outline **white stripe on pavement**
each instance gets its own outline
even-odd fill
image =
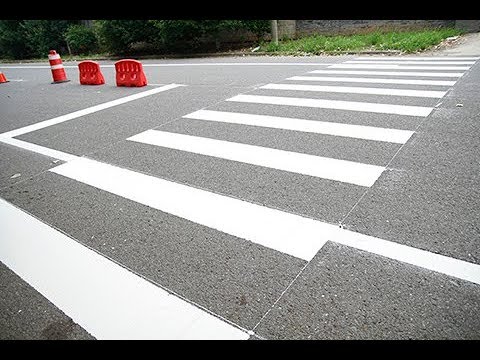
[[[249,335],[245,332],[170,293],[84,246],[57,230],[31,216],[0,198],[0,225],[2,235],[0,239],[0,260],[13,271],[88,332],[98,339],[248,339]]]
[[[356,162],[336,159],[258,146],[213,139],[155,130],[149,130],[126,139],[132,141],[205,155],[235,161],[317,177],[363,186],[372,186],[384,170],[384,167]]]
[[[0,138],[9,137],[14,137],[51,126],[83,116],[90,114],[135,100],[152,95],[175,88],[186,85],[174,84],[170,84],[164,86],[152,89],[118,99],[101,104],[54,118],[37,123],[7,132],[0,134]]]
[[[346,61],[343,63],[354,64],[399,64],[420,65],[471,65],[475,64],[475,61],[438,61],[377,61],[357,60],[350,61]]]
[[[377,75],[400,76],[404,76],[427,77],[461,77],[464,73],[439,72],[409,72],[401,71],[403,72],[387,71],[361,71],[339,70],[314,70],[309,73],[322,74],[329,74],[352,75]]]
[[[329,68],[348,69],[383,69],[406,70],[466,70],[470,69],[470,66],[414,66],[406,65],[408,66],[396,65],[380,65],[358,64],[336,64],[329,66]]]
[[[247,125],[272,128],[313,133],[340,136],[368,140],[388,142],[402,144],[406,143],[414,132],[412,131],[357,125],[345,124],[341,123],[317,121],[302,119],[252,114],[204,110],[200,110],[183,116],[183,118]]]
[[[327,241],[333,241],[352,247],[478,284],[480,284],[480,265],[459,260],[343,229],[334,225],[258,205],[142,174],[84,158],[81,158],[49,170],[53,172],[168,213],[259,244],[284,253],[309,261]],[[30,247],[21,245],[21,251]],[[55,276],[64,272],[54,271]],[[30,228],[23,225],[24,230]],[[127,294],[135,294],[130,290]],[[0,215],[0,220],[6,218]],[[6,224],[12,223],[6,219]],[[71,292],[63,291],[67,295]]]
[[[480,284],[480,265],[475,264],[437,254],[397,243],[366,235],[347,230],[341,229],[343,231],[339,231],[330,239],[336,242],[365,251],[386,257],[447,275],[478,284]]]
[[[322,238],[322,234],[329,233],[334,226],[326,224],[304,217],[269,208],[244,201],[136,172],[85,158],[81,158],[49,170],[50,171],[150,207],[252,242],[307,261],[311,260],[329,238]]]
[[[284,80],[307,81],[340,82],[369,83],[388,84],[424,85],[441,86],[452,86],[457,82],[455,81],[429,80],[400,79],[380,78],[367,78],[347,77],[309,76],[293,76]]]
[[[423,60],[429,61],[430,60],[443,60],[447,61],[456,60],[476,60],[480,59],[480,57],[453,57],[448,56],[438,57],[418,57],[414,56],[408,57],[397,57],[393,56],[383,57],[377,57],[374,56],[370,57],[359,57],[355,59],[360,60],[386,60],[384,61],[393,60],[403,60],[407,61],[414,60],[414,61]]]
[[[288,84],[268,84],[258,88],[263,89],[286,90],[301,91],[313,91],[318,92],[341,93],[370,94],[376,95],[395,96],[420,97],[441,98],[447,93],[444,91],[429,91],[423,90],[401,89],[379,88],[357,87],[333,86],[310,85]]]
[[[226,100],[227,101],[266,104],[296,106],[333,109],[355,111],[392,114],[403,115],[427,117],[433,109],[432,107],[410,106],[378,103],[358,102],[345,101],[304,98],[269,96],[249,95],[238,95]]]
[[[64,161],[70,161],[78,158],[77,156],[64,152],[52,149],[31,143],[16,139],[12,138],[4,138],[0,137],[0,142],[21,148],[27,150],[47,156],[52,158],[57,159]]]

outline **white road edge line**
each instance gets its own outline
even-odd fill
[[[416,72],[408,71],[410,72],[400,71],[366,71],[344,70],[314,70],[309,73],[322,74],[330,74],[353,75],[365,75],[396,76],[404,76],[427,77],[456,77],[458,78],[463,76],[463,73],[445,72]]]
[[[246,125],[272,128],[312,133],[339,136],[368,140],[387,142],[402,144],[406,143],[414,132],[412,131],[368,126],[347,124],[331,122],[317,121],[302,119],[242,113],[205,110],[200,110],[183,116],[183,118]]]
[[[401,79],[381,78],[364,78],[348,77],[308,76],[294,76],[284,80],[303,81],[333,82],[342,82],[365,83],[392,84],[419,85],[446,86],[453,86],[457,81],[430,80]]]
[[[331,158],[252,145],[170,132],[155,130],[148,130],[131,137],[126,140],[157,146],[235,161],[316,177],[367,187],[372,186],[385,169],[384,167],[356,162]]]
[[[250,337],[247,333],[153,284],[112,261],[104,257],[0,198],[0,225],[2,235],[0,239],[0,260],[8,267],[97,339],[228,339],[245,340]]]
[[[353,64],[396,64],[419,65],[471,65],[475,64],[475,61],[437,61],[392,61],[387,60],[383,61],[367,60],[353,60],[349,61],[345,61],[344,63]]]
[[[238,95],[224,101],[229,101],[253,103],[267,104],[308,107],[333,109],[379,113],[426,117],[430,114],[434,107],[427,107],[389,104],[378,103],[358,102],[304,98],[286,97],[270,96],[247,95]]]
[[[279,62],[269,63],[265,62],[261,63],[230,63],[180,63],[160,64],[156,64],[142,63],[143,67],[174,67],[197,66],[327,66],[334,65],[331,63],[283,63]],[[50,69],[50,66],[42,65],[22,66],[24,65],[6,65],[4,66],[0,64],[0,68],[9,69]],[[100,67],[103,68],[114,68],[114,64],[101,64]],[[78,69],[78,65],[65,65],[64,63],[64,68]]]
[[[49,170],[50,171],[86,184],[185,219],[305,260],[310,261],[327,241],[332,241],[362,250],[467,281],[480,284],[480,265],[448,257],[344,229],[334,225],[273,209],[161,179],[85,158],[81,158]]]
[[[259,89],[290,90],[291,91],[312,91],[317,92],[340,93],[369,94],[373,95],[396,96],[417,97],[442,98],[446,93],[446,91],[428,91],[424,90],[402,89],[380,88],[357,87],[337,86],[306,85],[296,84],[276,84],[272,83],[259,87]]]
[[[162,92],[179,87],[186,86],[181,84],[171,84],[152,89],[131,95],[111,101],[97,105],[57,117],[37,123],[0,134],[0,138],[10,137],[14,137],[51,126],[83,116],[90,114],[109,108],[135,100]]]

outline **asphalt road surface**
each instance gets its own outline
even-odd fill
[[[149,85],[142,87],[116,87],[113,62],[100,62],[106,85],[80,86],[77,63],[64,63],[70,83],[53,84],[48,63],[0,64],[0,69],[10,81],[0,85],[0,339],[480,339],[480,137],[480,56],[416,56],[394,57],[345,56],[297,58],[269,57],[215,58],[142,61]]]

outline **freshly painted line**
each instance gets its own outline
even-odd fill
[[[328,240],[369,252],[478,284],[480,284],[480,265],[474,264],[343,229],[334,225],[288,213],[172,182],[84,158],[80,158],[52,169],[50,171],[171,214],[297,257],[309,261]],[[38,248],[32,249],[33,260],[40,254],[55,253],[55,251],[46,251],[43,241],[39,241]],[[108,310],[118,301],[135,295],[136,291],[126,288],[127,296],[113,296],[115,300],[104,307]],[[70,296],[79,301],[85,297],[83,290],[78,297],[74,288],[72,292],[62,289],[63,296]],[[32,246],[25,246],[14,240],[19,246],[18,251],[24,256]],[[52,277],[60,277],[66,272],[53,268]],[[76,287],[77,282],[68,277],[65,285]],[[6,225],[14,223],[8,217],[1,215],[0,221],[4,220]],[[76,268],[76,264],[65,258],[66,267]],[[21,231],[27,231],[32,227],[22,221]],[[39,231],[35,231],[36,237],[31,237],[29,231],[27,237],[32,243],[38,237]],[[104,278],[97,275],[96,270],[92,282]],[[162,321],[155,319],[151,323],[161,326]],[[0,256],[13,253],[11,251],[0,251]],[[131,306],[137,311],[142,311],[143,306]],[[36,263],[27,261],[23,264],[28,267]],[[19,236],[16,228],[12,231],[15,236]],[[51,282],[45,280],[45,276],[40,275],[47,285]],[[140,293],[139,302],[143,298]],[[98,320],[94,316],[93,323]],[[115,322],[115,326],[123,322]],[[122,281],[119,285],[124,288]],[[104,275],[103,271],[97,273]]]
[[[290,63],[273,62],[264,63],[180,63],[158,64],[141,64],[145,67],[173,67],[196,66],[329,66],[333,63]],[[15,69],[50,69],[50,66],[36,65],[28,66],[18,65],[6,66],[1,66],[2,68]],[[99,66],[102,68],[112,68],[115,66],[112,64],[105,64]],[[78,66],[74,65],[64,65],[64,68],[78,68]]]
[[[403,71],[399,72],[389,71],[360,71],[338,70],[314,70],[309,73],[322,74],[329,74],[352,75],[377,75],[400,76],[404,76],[427,77],[461,77],[464,73],[439,72],[407,72]]]
[[[351,61],[346,61],[343,63],[354,64],[394,64],[429,65],[471,65],[475,64],[475,61],[447,61],[449,62],[443,61],[388,61],[376,61],[356,60]]]
[[[205,110],[200,110],[184,116],[183,118],[247,125],[297,131],[338,136],[361,139],[396,143],[401,144],[405,144],[414,132],[412,131],[367,126],[346,124],[331,122],[316,121],[301,119],[263,115],[228,112]]]
[[[346,77],[333,77],[305,76],[294,76],[286,79],[286,80],[307,81],[342,82],[367,83],[392,84],[420,85],[445,86],[452,86],[457,82],[455,81],[429,80],[400,79],[380,78],[368,78]]]
[[[258,146],[213,139],[153,130],[149,130],[126,139],[127,140],[184,151],[266,167],[348,183],[363,186],[372,186],[384,170],[384,167],[373,165],[306,154]]]
[[[8,267],[97,339],[228,339],[245,340],[250,337],[247,333],[175,296],[79,243],[0,198],[0,260]]]
[[[103,110],[135,100],[162,92],[186,85],[174,84],[171,84],[152,89],[118,99],[101,104],[54,118],[4,133],[0,134],[0,137],[13,137],[41,129],[67,121]]]
[[[433,109],[432,107],[426,107],[399,105],[378,103],[358,102],[304,98],[268,96],[247,95],[238,95],[226,100],[227,101],[254,103],[279,105],[298,106],[320,108],[344,110],[392,114],[427,117]]]
[[[452,258],[397,243],[343,229],[330,239],[336,242],[365,251],[424,268],[474,283],[480,284],[480,265],[475,264]]]
[[[27,150],[47,156],[52,158],[57,159],[68,162],[77,159],[78,157],[74,155],[56,150],[45,147],[31,143],[16,139],[10,138],[6,138],[0,137],[0,142],[21,148]]]
[[[324,234],[328,234],[336,227],[315,220],[270,208],[173,182],[85,158],[81,158],[58,166],[50,171],[153,208],[255,243],[307,261],[311,260],[328,239]]]
[[[452,57],[448,56],[438,57],[418,57],[414,56],[408,57],[397,57],[393,56],[383,57],[377,57],[374,56],[370,57],[359,57],[355,59],[360,60],[386,60],[384,61],[393,60],[403,60],[408,61],[412,60],[416,61],[421,60],[443,60],[447,61],[456,60],[476,60],[480,59],[480,57]]]
[[[379,88],[357,87],[333,86],[307,85],[291,84],[268,84],[260,87],[260,89],[288,90],[299,91],[313,91],[318,92],[341,93],[370,94],[376,95],[397,96],[418,97],[441,98],[447,93],[444,91],[427,91],[423,90],[401,89]]]
[[[408,66],[396,65],[380,65],[358,64],[336,64],[329,66],[329,68],[350,69],[383,69],[406,70],[466,70],[470,69],[470,66],[414,66],[406,65]]]

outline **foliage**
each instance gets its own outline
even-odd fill
[[[72,54],[90,54],[98,51],[98,43],[97,38],[93,29],[82,25],[74,24],[75,25],[70,25],[65,33],[65,38],[71,50]]]

